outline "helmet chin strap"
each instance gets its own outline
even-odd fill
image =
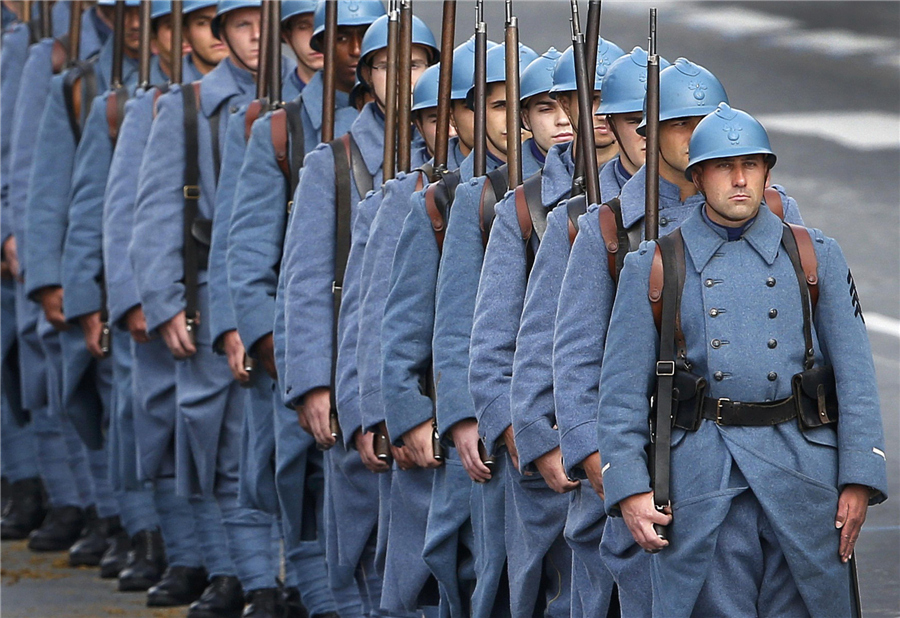
[[[255,75],[257,74],[257,70],[250,67],[240,56],[234,49],[227,37],[223,24],[221,31],[221,40],[225,43],[229,50],[230,57],[234,60],[239,67]]]

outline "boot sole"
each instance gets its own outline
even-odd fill
[[[95,567],[99,567],[102,556],[88,555],[74,555],[70,554],[69,559],[69,563],[70,567],[78,567],[82,566]]]
[[[60,552],[67,551],[71,546],[71,544],[42,545],[40,542],[36,543],[28,542],[28,549],[35,552]]]
[[[125,580],[119,579],[118,586],[118,590],[121,592],[145,592],[159,581],[158,580],[140,579],[129,579]]]
[[[158,594],[156,595],[148,595],[147,601],[146,603],[147,607],[173,607],[189,605],[198,600],[200,595],[192,596],[188,598]]]

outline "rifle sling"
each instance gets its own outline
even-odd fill
[[[109,136],[112,142],[113,148],[115,148],[120,128],[124,118],[125,112],[125,105],[129,97],[128,91],[124,86],[117,89],[108,96],[106,102],[106,116],[108,127]]]
[[[568,229],[570,248],[575,240],[579,231],[578,218],[587,211],[587,205],[585,196],[583,194],[572,197],[568,199],[566,205],[567,209]]]
[[[446,229],[446,224],[455,194],[461,179],[458,169],[444,174],[441,178],[427,187],[425,193],[425,202],[426,210],[432,225],[439,253],[441,253]]]
[[[504,164],[486,174],[481,196],[479,209],[480,215],[480,223],[482,234],[483,246],[486,248],[490,234],[495,214],[495,209],[496,205],[503,197],[508,189],[508,167]],[[491,191],[492,195],[487,192]]]
[[[69,121],[76,143],[80,141],[82,130],[92,101],[97,94],[97,79],[94,64],[98,56],[93,56],[90,60],[78,63],[63,76],[63,94]],[[87,106],[83,103],[88,100]]]
[[[284,108],[286,116],[289,139],[290,165],[289,181],[290,185],[290,199],[292,199],[295,191],[299,183],[299,173],[305,158],[305,132],[301,115],[301,105],[299,100],[295,99],[285,104]]]
[[[189,85],[182,88],[183,100],[183,121],[185,152],[184,179],[183,194],[184,198],[183,227],[183,258],[185,297],[185,313],[188,320],[196,320],[198,308],[198,259],[199,251],[196,240],[192,232],[194,223],[198,216],[198,206],[200,195],[200,174],[198,132],[198,117],[200,113],[199,83],[195,83],[193,88]]]

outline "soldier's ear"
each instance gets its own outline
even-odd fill
[[[692,181],[699,193],[705,195],[703,188],[702,180],[699,166],[695,165],[691,170],[691,175]]]

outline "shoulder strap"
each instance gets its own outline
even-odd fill
[[[94,64],[96,57],[90,60],[78,63],[66,73],[63,82],[63,91],[68,117],[76,142],[80,141],[81,134],[91,103],[97,93],[97,84]]]
[[[584,194],[569,198],[566,204],[567,212],[569,241],[571,247],[575,240],[579,231],[578,222],[578,218],[586,212],[587,208],[587,203]]]
[[[538,172],[524,181],[522,185],[522,192],[533,227],[539,241],[541,241],[547,226],[547,209],[542,202],[542,197],[541,193],[542,185],[542,173]]]
[[[674,303],[674,312],[671,317],[673,321],[673,341],[677,349],[677,357],[683,364],[687,365],[686,344],[680,321],[680,307],[686,268],[685,264],[683,237],[680,228],[675,230],[670,234],[657,240],[649,278],[648,294],[657,330],[661,332],[668,319],[665,310],[666,278],[666,251],[671,254],[672,269],[675,279],[675,285],[671,292]]]
[[[253,123],[258,119],[264,107],[265,103],[262,99],[255,99],[249,103],[245,115],[245,142],[249,141]]]
[[[803,316],[803,327],[805,344],[804,357],[805,369],[811,369],[814,364],[814,352],[812,334],[812,316],[817,305],[818,295],[817,260],[808,230],[804,227],[790,224],[784,224],[782,234],[782,243],[792,263],[798,283],[800,291]]]
[[[622,220],[621,203],[618,197],[601,205],[598,212],[601,233],[607,252],[607,266],[613,282],[617,282],[624,263],[625,255],[633,249],[630,238]]]
[[[290,198],[291,200],[299,182],[299,173],[305,158],[305,133],[301,113],[301,106],[300,101],[295,99],[287,103],[283,106],[287,123],[289,151],[290,155],[290,172],[289,176]]]
[[[765,202],[769,209],[781,219],[784,220],[784,210],[783,201],[780,194],[776,189],[769,187],[764,190],[764,196]]]
[[[286,112],[285,108],[280,108],[273,111],[270,120],[270,136],[276,162],[285,178],[287,182],[290,182],[291,174],[290,165],[288,159],[288,148],[289,150]]]
[[[362,199],[373,189],[374,180],[366,167],[364,159],[360,150],[352,135],[348,133],[347,135],[350,151],[350,164],[353,174],[353,178],[356,185],[359,198]]]
[[[106,115],[110,138],[114,147],[116,145],[119,131],[125,114],[125,105],[129,97],[127,89],[123,87],[117,89],[107,98],[106,105]]]
[[[503,165],[487,173],[480,200],[479,210],[480,216],[480,225],[482,233],[483,244],[486,248],[495,215],[495,206],[502,198],[508,189],[508,181],[507,166]]]
[[[200,113],[199,87],[186,87],[182,89],[183,95],[183,121],[185,150],[184,181],[183,193],[184,199],[183,259],[186,313],[187,320],[196,321],[198,312],[198,247],[192,231],[194,223],[198,215],[198,206],[200,195],[200,188],[199,184],[200,174],[198,128],[198,117]]]
[[[335,240],[333,294],[332,358],[331,367],[331,399],[332,411],[337,409],[335,393],[338,349],[338,324],[341,302],[343,282],[350,250],[351,238],[351,194],[349,181],[351,153],[350,135],[346,134],[340,138],[330,142],[334,163],[335,185]]]
[[[446,224],[455,194],[461,179],[458,169],[446,173],[437,181],[428,186],[425,193],[425,200],[426,210],[432,225],[439,252],[441,252],[446,229]]]

